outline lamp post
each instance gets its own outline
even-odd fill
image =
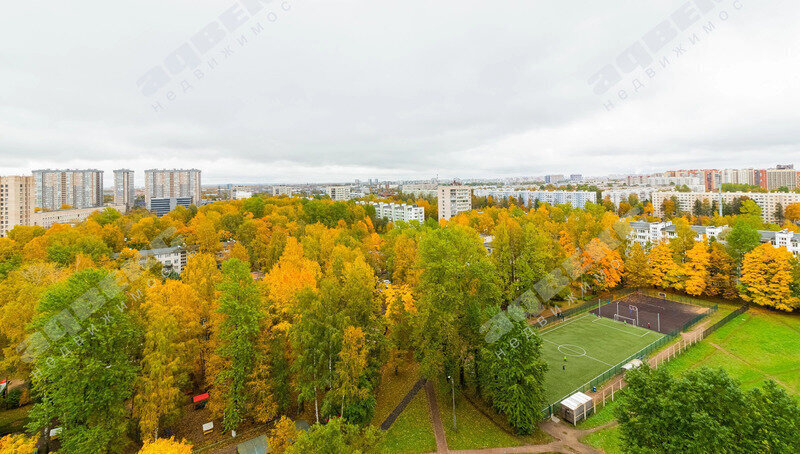
[[[454,388],[454,382],[451,376],[450,375],[446,376],[451,383],[452,403],[453,425],[454,431],[457,430],[456,421],[455,405]]]

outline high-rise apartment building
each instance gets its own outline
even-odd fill
[[[133,206],[135,201],[134,180],[134,173],[132,170],[124,169],[114,170],[114,203],[117,205],[124,205],[128,211]]]
[[[5,237],[8,231],[17,225],[28,225],[30,222],[30,216],[34,209],[35,194],[34,183],[34,178],[31,176],[0,176],[0,237]]]
[[[193,205],[200,205],[202,195],[201,188],[201,171],[197,169],[150,169],[145,171],[145,200],[147,209],[151,209],[151,203],[152,199],[163,199],[182,198],[191,197]]]
[[[775,214],[779,207],[783,210],[789,205],[795,203],[800,203],[800,194],[796,193],[768,192],[764,193],[754,192],[723,192],[719,193],[701,192],[652,192],[652,202],[655,217],[664,217],[663,204],[665,200],[674,198],[677,202],[677,207],[681,212],[692,213],[696,201],[707,201],[710,205],[715,201],[731,204],[737,198],[746,197],[753,200],[761,209],[761,216],[765,222],[779,222]]]
[[[35,206],[47,210],[56,210],[68,206],[75,208],[89,208],[103,205],[103,171],[95,169],[68,170],[55,170],[48,169],[33,171],[33,176],[35,188]]]
[[[771,191],[783,187],[785,187],[791,190],[797,187],[797,171],[790,168],[784,168],[782,169],[768,169],[764,171],[764,180],[761,185],[764,188]]]
[[[456,215],[462,212],[470,211],[472,208],[472,189],[468,186],[463,186],[455,185],[453,186],[440,186],[437,188],[438,204],[438,216],[440,220],[443,219],[447,220]]]

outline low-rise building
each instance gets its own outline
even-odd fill
[[[43,211],[34,212],[30,216],[30,225],[44,227],[46,230],[55,224],[74,224],[79,223],[89,218],[93,213],[104,210],[107,208],[113,208],[125,214],[126,209],[126,205],[109,205],[104,206],[85,208],[76,208],[59,210]]]
[[[638,243],[646,249],[663,241],[672,239],[676,237],[676,226],[670,222],[650,222],[634,221],[629,224],[631,229],[629,236],[629,240]],[[727,230],[727,226],[706,226],[692,225],[691,228],[695,233],[695,241],[711,240],[709,239],[719,240],[722,233]]]
[[[178,206],[182,206],[186,208],[190,207],[193,202],[193,197],[185,197],[159,198],[150,198],[150,210],[159,217],[167,214]]]
[[[787,230],[783,230],[779,231],[759,231],[762,243],[769,243],[776,247],[784,247],[796,257],[800,252],[800,234]]]
[[[408,222],[415,220],[423,224],[425,220],[424,213],[424,208],[416,205],[400,204],[380,202],[360,201],[358,204],[374,206],[376,211],[376,217],[385,218],[393,222],[402,221]]]
[[[170,247],[145,250],[140,250],[140,264],[145,267],[148,261],[153,260],[160,262],[165,272],[173,272],[180,274],[186,265],[188,257],[187,251],[181,246]]]

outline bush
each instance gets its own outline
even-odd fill
[[[19,388],[15,388],[15,389],[8,391],[5,398],[2,399],[2,408],[7,410],[12,409],[18,408],[20,404],[20,399],[22,395],[22,390]]]

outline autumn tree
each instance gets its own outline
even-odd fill
[[[649,267],[652,285],[663,289],[672,288],[680,289],[681,285],[682,272],[681,268],[674,260],[673,255],[673,251],[669,243],[662,242],[651,249],[649,256]]]
[[[800,219],[800,203],[793,203],[786,206],[785,210],[785,214],[784,216],[786,220],[792,222],[797,223]]]
[[[152,441],[146,441],[138,454],[192,454],[192,445],[184,440],[180,441],[174,439],[174,437],[162,438]]]
[[[715,241],[710,244],[708,272],[709,272],[709,283],[705,290],[707,295],[712,297],[716,296],[720,296],[727,299],[733,299],[737,297],[738,293],[736,289],[737,277],[736,263],[727,251],[725,246]]]
[[[293,441],[297,439],[298,433],[297,427],[291,419],[284,415],[277,422],[268,439],[268,443],[274,454],[284,454]]]
[[[508,316],[503,321],[509,324],[497,338],[488,339],[491,343],[483,342],[479,358],[481,389],[496,410],[507,417],[509,424],[522,434],[528,434],[534,431],[541,417],[541,409],[545,404],[545,374],[548,367],[542,356],[542,340],[540,336],[532,332],[526,321],[525,315],[520,307],[510,307]],[[488,319],[495,320],[506,315],[497,306],[488,310]],[[507,348],[512,344],[515,348]]]
[[[685,286],[685,290],[689,295],[698,296],[704,293],[709,283],[710,274],[708,269],[710,261],[710,255],[706,244],[702,242],[697,242],[686,254],[687,262],[685,266],[686,279]]]
[[[148,289],[145,301],[142,305],[145,329],[142,357],[142,370],[139,380],[135,407],[140,417],[140,429],[145,440],[157,439],[160,423],[164,418],[176,416],[182,396],[181,390],[188,381],[190,373],[196,369],[194,362],[200,348],[201,336],[200,320],[195,314],[201,302],[195,291],[188,285],[178,281],[168,280],[163,284],[159,284]]]
[[[795,259],[791,253],[784,247],[775,247],[770,244],[766,243],[757,247],[744,256],[740,286],[740,295],[745,301],[785,311],[791,311],[800,307],[800,300],[792,291],[793,276],[792,272]]]
[[[348,417],[345,413],[345,405],[355,399],[366,399],[369,395],[369,389],[360,385],[367,366],[367,360],[368,350],[365,344],[365,336],[361,328],[349,326],[344,329],[342,340],[342,348],[339,354],[339,359],[336,369],[337,387],[336,392],[341,398],[341,409],[340,414],[344,417]]]
[[[51,422],[57,419],[63,429],[60,435],[64,452],[91,454],[122,449],[126,427],[126,402],[132,395],[137,368],[134,358],[141,342],[138,330],[125,309],[126,297],[107,270],[85,270],[76,273],[65,282],[54,285],[43,294],[39,304],[39,315],[33,323],[35,328],[51,333],[49,350],[36,358],[35,364],[39,372],[33,376],[33,395],[37,397],[37,401],[30,413],[29,431],[36,432],[53,427]],[[59,323],[72,333],[52,331],[51,323]],[[67,315],[73,310],[77,319]]]
[[[420,260],[423,271],[420,280],[419,322],[416,331],[423,375],[431,378],[444,376],[445,372],[454,377],[458,372],[463,381],[465,364],[469,357],[474,357],[480,341],[479,328],[486,307],[498,297],[498,291],[495,282],[495,270],[486,257],[482,241],[474,231],[460,226],[449,226],[435,231],[422,238],[420,245]]]
[[[0,437],[0,453],[7,454],[28,454],[37,452],[37,445],[38,437],[30,437],[24,434],[11,434]]]
[[[639,243],[635,242],[631,248],[625,261],[625,274],[624,276],[627,287],[636,288],[642,288],[651,285],[651,281],[650,268],[647,255]]]
[[[254,366],[256,337],[259,332],[259,321],[262,316],[260,309],[261,303],[259,293],[250,275],[249,267],[244,263],[236,259],[230,259],[223,264],[223,278],[218,287],[220,294],[218,312],[223,316],[218,328],[219,347],[216,353],[222,360],[224,365],[215,380],[217,387],[216,391],[222,400],[224,430],[236,429],[244,421],[248,394],[247,383]]]
[[[581,253],[580,262],[581,267],[584,271],[584,275],[589,277],[589,283],[591,287],[595,292],[608,290],[616,287],[621,281],[624,270],[624,265],[621,255],[615,250],[611,249],[603,242],[599,239],[595,238],[588,243],[583,249]]]

